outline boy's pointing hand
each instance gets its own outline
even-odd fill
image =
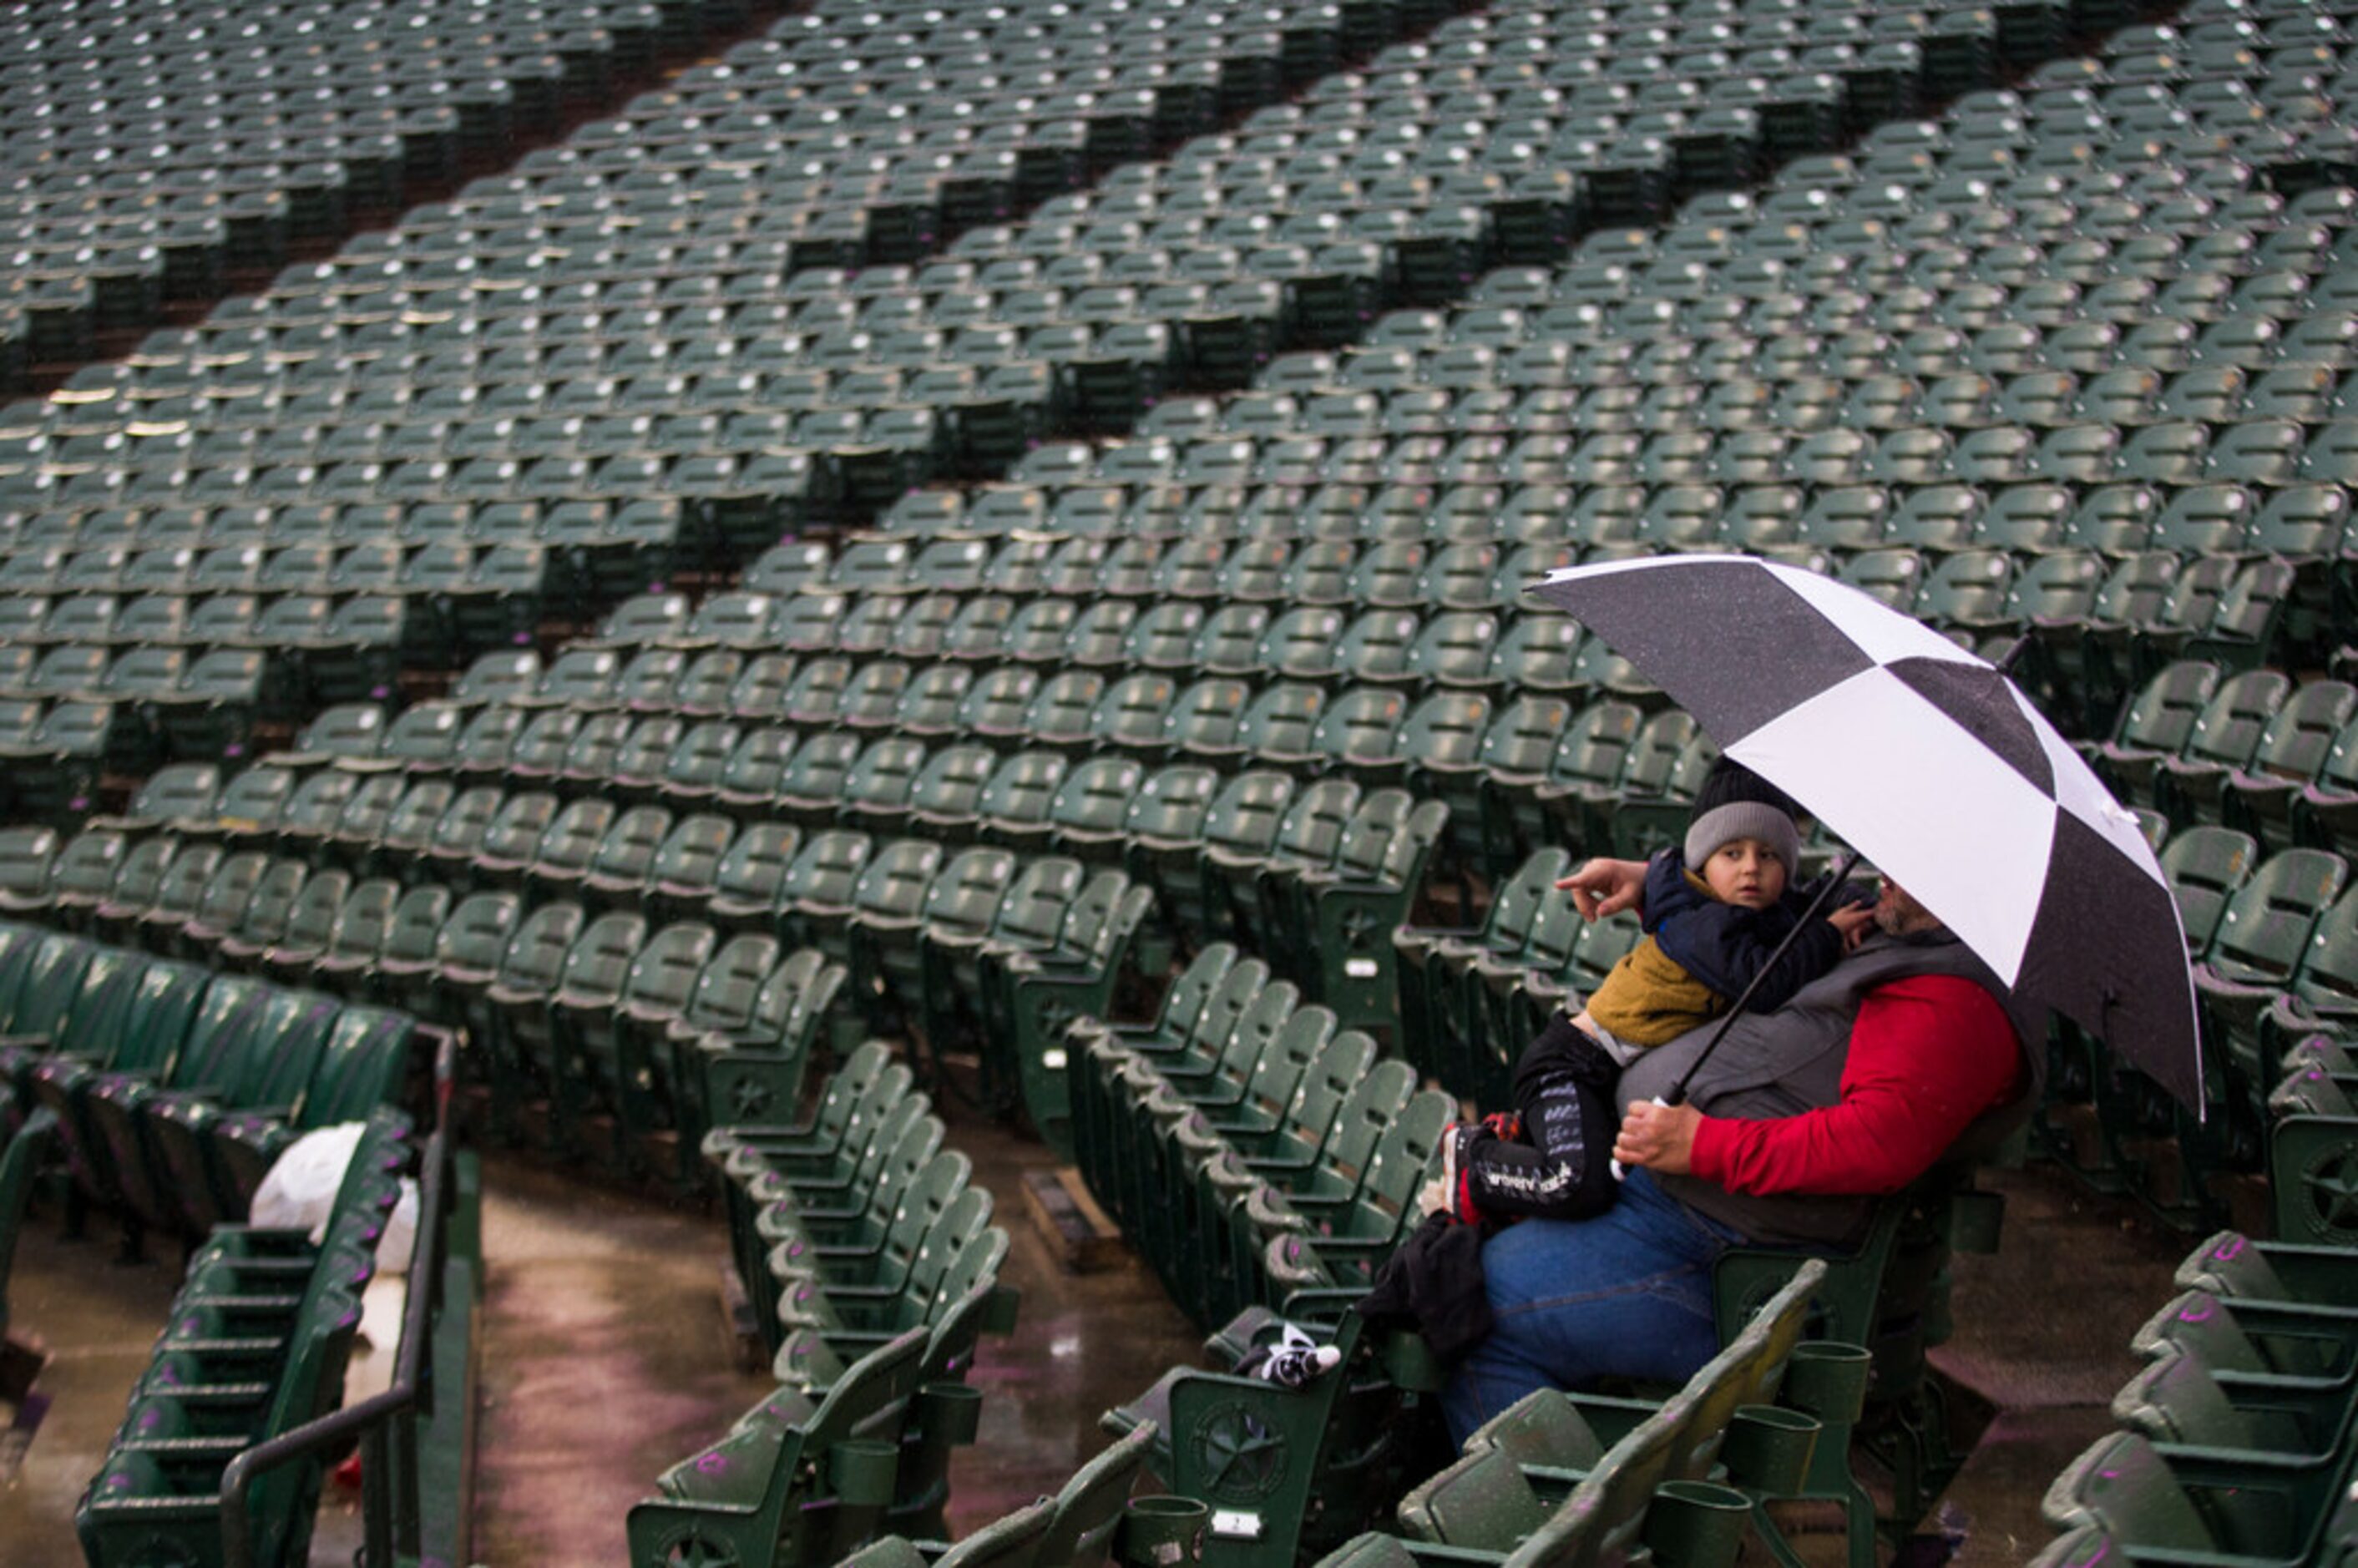
[[[1599,858],[1591,860],[1555,884],[1558,890],[1570,892],[1575,907],[1585,920],[1599,920],[1636,906],[1643,889],[1647,864],[1639,861]]]

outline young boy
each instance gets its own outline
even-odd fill
[[[1619,1070],[1640,1053],[1725,1013],[1757,975],[1762,979],[1747,1004],[1750,1011],[1770,1011],[1831,967],[1872,915],[1844,894],[1822,916],[1801,923],[1814,889],[1789,887],[1800,839],[1791,799],[1738,763],[1722,758],[1701,786],[1682,844],[1658,852],[1650,864],[1641,904],[1646,936],[1609,971],[1576,1018],[1559,1011],[1516,1065],[1514,1112],[1455,1125],[1444,1135],[1444,1176],[1426,1192],[1426,1208],[1444,1208],[1464,1222],[1507,1215],[1576,1218],[1603,1211],[1615,1198],[1608,1158],[1617,1123],[1610,1092]],[[1798,925],[1801,934],[1772,967],[1770,955]]]

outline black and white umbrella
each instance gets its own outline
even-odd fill
[[[2052,1007],[2104,1038],[2117,1054],[2200,1110],[2201,1077],[2196,1004],[2176,903],[2136,821],[2005,675],[1920,622],[1841,583],[1796,568],[1736,556],[1676,556],[1563,568],[1531,591],[1571,614],[1677,701],[1734,757],[1783,789],[1932,912],[2024,999]]]

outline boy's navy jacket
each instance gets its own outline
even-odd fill
[[[1801,919],[1820,883],[1789,887],[1777,903],[1757,911],[1718,901],[1685,867],[1682,849],[1674,845],[1657,853],[1649,863],[1642,896],[1643,925],[1663,955],[1732,1006],[1757,972],[1762,978],[1745,1006],[1747,1011],[1774,1011],[1807,983],[1826,972],[1842,955],[1840,930],[1823,917],[1813,918],[1774,967],[1766,965],[1769,955]],[[1845,889],[1827,903],[1828,912],[1854,899]]]

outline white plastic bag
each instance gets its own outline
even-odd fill
[[[284,1151],[257,1188],[250,1206],[249,1223],[261,1228],[305,1230],[315,1246],[324,1241],[338,1191],[364,1130],[364,1123],[353,1121],[306,1132]],[[415,1182],[405,1176],[396,1207],[388,1218],[378,1249],[379,1271],[404,1271],[408,1268],[415,1240],[419,1199]]]
[[[365,1127],[356,1120],[305,1132],[283,1152],[260,1183],[250,1206],[249,1223],[260,1228],[305,1230],[314,1245],[323,1242],[336,1195]]]

